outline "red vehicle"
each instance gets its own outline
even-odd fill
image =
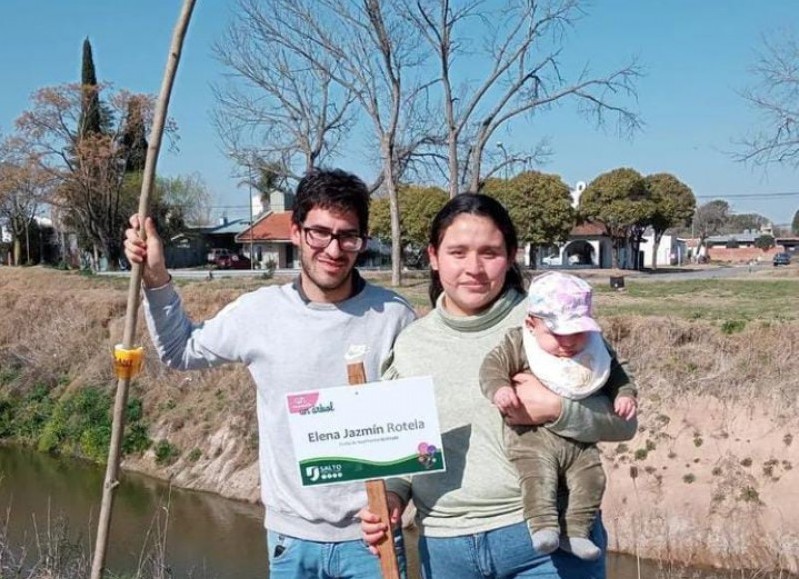
[[[251,269],[251,260],[245,256],[234,254],[229,254],[227,255],[222,255],[217,257],[214,262],[218,269]]]
[[[215,264],[218,258],[227,257],[233,254],[227,248],[214,248],[208,251],[207,258],[207,263]]]

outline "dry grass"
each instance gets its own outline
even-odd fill
[[[795,412],[799,393],[799,349],[795,338],[799,333],[799,322],[779,322],[757,321],[734,325],[726,334],[721,325],[703,321],[690,321],[677,318],[633,316],[599,318],[606,334],[622,355],[630,360],[638,381],[644,390],[645,404],[667,403],[671,399],[687,394],[708,396],[734,404],[754,404],[774,410],[775,418]]]
[[[605,291],[606,279],[592,278],[598,290],[597,309],[603,329],[623,357],[629,358],[642,392],[642,427],[649,437],[665,431],[658,424],[659,417],[669,415],[675,401],[691,398],[737,408],[742,406],[764,411],[777,429],[795,419],[799,397],[799,357],[795,338],[799,332],[794,296],[799,295],[799,278],[781,271],[747,280],[672,282],[628,280],[626,293]],[[111,349],[121,336],[128,280],[80,275],[37,268],[2,268],[0,274],[0,383],[17,389],[45,383],[55,394],[86,385],[116,385],[111,373]],[[127,467],[174,480],[176,484],[253,500],[257,499],[257,434],[254,410],[255,391],[245,370],[237,366],[190,374],[168,371],[156,360],[141,319],[138,332],[147,352],[146,369],[132,387],[142,401],[153,441],[167,440],[176,450],[175,461],[158,466],[153,452],[126,460]],[[188,311],[196,319],[208,318],[241,293],[286,279],[271,280],[240,278],[178,283]],[[726,494],[741,492],[740,485],[751,469],[732,468],[745,457],[726,457],[716,465],[683,467],[672,484],[683,493],[688,487],[683,475],[694,474],[701,483],[715,467],[723,468],[726,477],[718,476],[715,485],[735,484]],[[422,274],[407,278],[401,291],[423,314],[428,308],[426,278]],[[658,495],[656,473],[643,472],[650,463],[639,462],[641,484],[647,481],[651,498]],[[686,430],[687,447],[694,449],[701,438],[706,449],[715,435],[697,428],[698,436]],[[661,453],[666,465],[685,457],[669,459],[667,446],[660,446],[649,455]],[[638,439],[624,455],[634,462],[633,452],[647,448]],[[799,472],[799,467],[790,473],[771,469],[785,481]],[[385,274],[366,274],[380,283],[388,283]],[[794,453],[799,446],[798,442],[778,444]],[[779,431],[780,441],[787,433],[799,437],[799,432]],[[757,483],[775,485],[758,474]],[[753,469],[767,468],[757,459]],[[735,472],[742,476],[726,483]]]
[[[67,520],[59,519],[46,520],[44,529],[35,525],[33,548],[15,546],[9,541],[7,532],[10,513],[6,512],[6,521],[0,528],[0,578],[15,577],[30,579],[75,579],[87,577],[91,566],[91,562],[80,542],[72,539]]]
[[[50,515],[40,526],[34,519],[31,546],[15,544],[9,539],[8,524],[11,514],[8,510],[4,524],[0,525],[0,578],[41,579],[83,579],[89,576],[92,563],[92,555],[87,545],[70,529],[68,520]],[[142,541],[141,550],[135,570],[119,574],[107,569],[103,575],[109,579],[168,579],[176,577],[168,564],[166,550],[168,534],[169,500],[154,513],[150,527],[144,537],[128,537],[131,544]],[[202,571],[189,570],[185,577],[189,579],[211,579]]]

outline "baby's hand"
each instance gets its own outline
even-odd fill
[[[494,403],[502,413],[505,413],[512,409],[519,407],[521,403],[514,389],[509,386],[503,386],[497,390],[493,398]]]
[[[637,403],[636,399],[626,396],[621,397],[617,397],[614,404],[614,409],[617,415],[627,420],[631,420],[636,415],[637,407]]]

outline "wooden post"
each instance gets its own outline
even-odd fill
[[[365,481],[369,510],[379,516],[382,522],[387,524],[387,531],[385,539],[377,544],[379,555],[382,575],[383,579],[400,579],[399,571],[395,549],[393,531],[391,524],[385,484],[383,479]],[[364,367],[362,362],[347,364],[348,381],[350,385],[357,385],[366,383],[366,376]]]
[[[144,220],[148,212],[149,196],[152,190],[156,174],[156,165],[167,114],[168,106],[185,36],[194,6],[196,0],[185,0],[173,33],[166,66],[156,107],[147,151],[138,211],[142,234],[144,233]],[[131,377],[130,372],[119,376],[113,412],[112,429],[94,552],[90,577],[94,579],[101,579],[104,573],[115,488],[118,486],[118,473],[121,455],[121,446],[124,429],[128,390]],[[122,349],[126,351],[133,350],[142,270],[142,264],[132,264],[130,281],[128,291],[126,316],[123,336]]]

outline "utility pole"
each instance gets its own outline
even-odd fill
[[[248,174],[249,218],[250,225],[249,232],[249,247],[250,269],[254,269],[253,235],[254,231],[253,212],[252,185],[252,157],[248,161]]]
[[[255,157],[251,151],[245,156],[235,150],[230,150],[228,153],[229,157],[235,161],[240,166],[246,163],[247,171],[247,178],[246,180],[247,186],[249,221],[249,249],[250,269],[253,270],[255,266],[254,259],[254,252],[253,229],[254,224],[253,205],[252,193],[253,185],[253,177],[252,166]],[[236,187],[240,187],[243,183],[239,181]]]

